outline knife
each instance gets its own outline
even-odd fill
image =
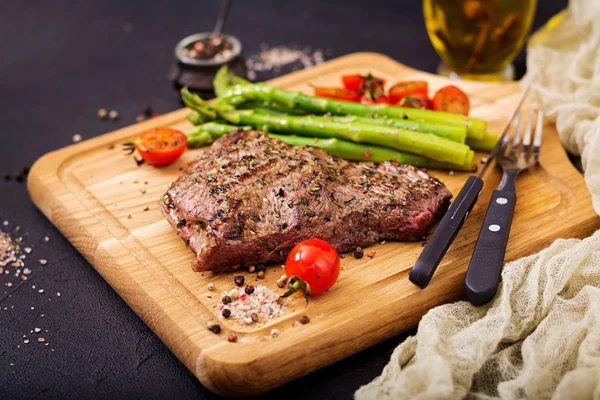
[[[435,271],[472,209],[478,198],[483,186],[482,175],[495,157],[499,150],[502,141],[507,134],[514,119],[526,99],[530,86],[528,84],[516,108],[510,116],[496,144],[476,176],[469,177],[456,198],[450,206],[423,250],[409,274],[409,280],[419,287],[424,288],[428,285]]]

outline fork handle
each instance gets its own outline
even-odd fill
[[[467,272],[465,280],[465,294],[469,302],[475,305],[482,305],[492,300],[497,292],[506,249],[516,202],[515,181],[519,171],[505,171],[499,187],[493,192]]]

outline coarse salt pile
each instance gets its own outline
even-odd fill
[[[238,299],[225,304],[221,301],[217,304],[221,312],[220,319],[227,319],[223,315],[223,310],[228,309],[230,312],[228,319],[234,320],[241,325],[250,325],[256,323],[265,323],[274,319],[283,314],[287,304],[287,300],[281,299],[278,293],[263,285],[257,285],[251,294],[247,294],[244,288],[235,288],[231,290],[239,293]],[[222,292],[224,298],[231,295],[231,292]]]
[[[0,267],[6,267],[9,263],[14,267],[22,267],[24,264],[22,259],[26,257],[20,254],[21,250],[19,244],[15,243],[9,234],[8,234],[0,230]]]
[[[292,65],[294,69],[306,68],[323,63],[324,59],[323,51],[319,49],[312,51],[310,47],[305,47],[304,49],[292,48],[284,46],[279,46],[270,48],[263,44],[260,53],[250,56],[246,63],[248,70],[248,78],[254,81],[257,77],[257,72],[268,71],[273,71],[277,72],[283,67]]]

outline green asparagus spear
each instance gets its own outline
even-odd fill
[[[309,113],[303,110],[291,109],[281,105],[277,104],[271,104],[263,102],[251,102],[242,104],[239,108],[242,109],[251,109],[257,112],[265,114],[276,115],[309,115]]]
[[[199,125],[205,123],[204,119],[202,117],[198,112],[194,111],[186,115],[186,119],[188,119],[191,123],[195,125]]]
[[[462,165],[458,165],[436,161],[422,156],[400,151],[382,146],[368,145],[351,142],[335,138],[312,138],[300,136],[290,135],[269,134],[270,137],[276,138],[289,144],[297,146],[310,146],[317,147],[332,155],[349,160],[358,161],[369,161],[380,162],[392,160],[418,167],[441,169],[469,171],[473,171],[473,156],[474,152],[471,151],[466,162]]]
[[[330,113],[337,115],[372,116],[386,117],[397,119],[408,119],[423,122],[432,122],[444,124],[463,125],[467,127],[467,138],[482,139],[487,125],[485,121],[456,114],[444,112],[400,107],[383,104],[365,104],[311,96],[298,92],[292,92],[262,84],[254,84],[252,85],[237,85],[233,87],[223,96],[219,97],[219,102],[234,105],[240,105],[241,99],[248,100],[259,100],[280,103],[290,108],[300,108],[313,113],[320,114]]]
[[[464,163],[470,150],[466,145],[459,143],[430,134],[421,133],[399,128],[361,124],[357,123],[347,124],[333,121],[327,117],[311,116],[275,116],[256,113],[252,110],[236,110],[229,107],[219,107],[219,104],[208,104],[198,96],[191,93],[185,88],[181,91],[184,102],[191,108],[203,115],[210,115],[211,112],[218,113],[219,117],[235,125],[249,125],[255,128],[273,132],[294,133],[306,136],[335,137],[356,142],[368,143],[390,147],[400,150],[422,155],[435,160],[461,165]]]
[[[359,123],[371,125],[387,126],[392,127],[407,129],[424,133],[430,133],[461,143],[465,143],[467,131],[466,126],[462,125],[431,123],[400,119],[363,117],[351,116],[330,116],[332,120],[342,123]],[[295,110],[281,106],[265,105],[258,103],[243,104],[240,109],[251,109],[262,114],[279,115],[306,115],[306,113],[299,113]]]
[[[466,144],[474,150],[489,152],[494,148],[498,139],[498,135],[492,132],[486,131],[482,139],[471,139],[467,138]]]
[[[325,117],[313,116],[275,116],[256,113],[251,110],[232,110],[219,113],[220,117],[229,122],[238,125],[248,125],[271,132],[292,133],[307,136],[332,137],[362,143],[381,145],[425,156],[429,158],[461,165],[464,163],[470,149],[466,145],[459,143],[430,134],[421,133],[399,128],[363,124],[357,123],[349,124],[337,122]]]
[[[188,146],[190,148],[196,148],[204,146],[212,142],[227,133],[235,131],[239,129],[251,129],[251,127],[242,127],[214,122],[209,122],[195,127],[194,129],[187,134]]]
[[[229,73],[227,65],[223,65],[217,72],[213,81],[213,85],[216,95],[219,97],[225,96],[228,90],[232,87],[238,85],[248,85],[252,83],[238,76]]]

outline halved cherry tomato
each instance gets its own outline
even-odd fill
[[[402,107],[408,108],[412,108],[429,109],[429,99],[425,96],[421,94],[416,94],[408,96],[401,99],[396,105]]]
[[[175,161],[184,153],[187,148],[187,136],[183,133],[177,130],[168,128],[159,128],[150,130],[138,135],[134,142],[137,150],[143,159],[148,163],[155,166],[161,166],[169,164]]]
[[[343,75],[342,78],[342,82],[345,89],[351,91],[356,92],[358,93],[364,80],[364,78],[358,74],[354,74],[352,75]]]
[[[426,100],[428,97],[428,83],[425,81],[404,81],[396,84],[389,89],[388,94],[393,103],[396,103],[400,101],[404,98],[409,96],[416,97],[424,97]]]
[[[361,97],[360,102],[364,104],[393,104],[388,96],[382,95],[373,100],[369,95],[365,95]]]
[[[361,95],[367,92],[374,93],[378,91],[383,91],[383,88],[386,82],[385,79],[378,78],[370,74],[364,76],[357,74],[350,75],[346,75],[342,76],[342,81],[345,88],[347,90],[359,93]]]
[[[319,97],[323,97],[335,99],[348,101],[352,101],[356,102],[360,100],[360,95],[356,92],[350,91],[342,88],[328,87],[314,87],[314,95]]]
[[[432,101],[432,109],[440,111],[444,111],[452,113],[468,115],[470,108],[470,102],[468,96],[461,90],[455,86],[449,85],[438,90],[435,94]]]
[[[310,239],[302,242],[294,247],[287,257],[286,266],[286,274],[290,279],[291,283],[305,282],[309,285],[307,289],[302,287],[300,289],[304,290],[306,295],[316,295],[324,292],[334,285],[339,275],[340,271],[340,259],[335,249],[328,243],[319,239]],[[297,290],[290,285],[290,294]]]

